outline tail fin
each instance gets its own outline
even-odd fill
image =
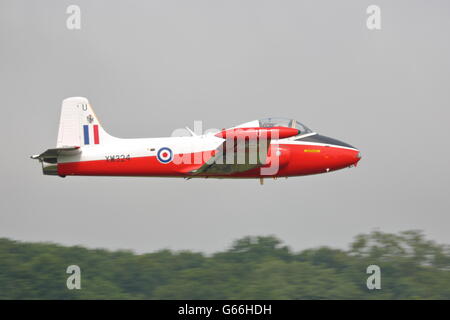
[[[72,97],[63,100],[62,105],[57,144],[57,148],[79,146],[105,144],[115,138],[106,133],[103,129],[88,100],[82,97]]]

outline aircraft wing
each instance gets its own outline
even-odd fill
[[[260,139],[252,139],[241,141],[234,139],[226,139],[215,151],[214,155],[205,163],[197,169],[190,171],[193,176],[210,175],[229,175],[243,172],[258,168],[266,164],[268,149],[270,145],[270,139],[258,140]]]

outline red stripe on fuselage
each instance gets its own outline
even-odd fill
[[[289,144],[282,145],[271,145],[267,164],[263,167],[268,168],[275,159],[276,150],[281,151],[278,161],[278,170],[271,176],[296,176],[314,174],[341,169],[357,163],[359,161],[357,150],[328,146],[299,145]],[[181,177],[192,176],[189,172],[199,168],[204,163],[194,162],[195,157],[202,156],[202,152],[198,153],[186,154],[187,159],[191,158],[190,163],[175,163],[174,161],[164,164],[158,161],[156,156],[136,157],[129,160],[117,160],[113,161],[103,160],[83,161],[79,162],[61,163],[58,164],[58,174],[62,176],[70,175],[107,176],[154,176]],[[261,172],[261,168],[257,168],[245,172],[228,175],[207,175],[216,177],[255,178],[262,177]]]

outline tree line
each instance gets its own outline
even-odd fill
[[[295,252],[274,236],[247,237],[237,240],[226,250],[209,255],[197,252],[162,250],[145,254],[136,254],[130,251],[112,251],[101,249],[89,249],[78,246],[69,247],[48,243],[30,243],[14,241],[4,238],[0,238],[0,299],[450,299],[450,250],[448,245],[442,245],[426,239],[421,231],[407,231],[396,234],[375,231],[369,234],[357,235],[347,250],[322,247]],[[69,290],[66,285],[69,276],[66,272],[68,265],[78,265],[81,270],[81,290]],[[381,289],[368,289],[367,280],[371,275],[366,272],[369,265],[377,265],[380,269]]]

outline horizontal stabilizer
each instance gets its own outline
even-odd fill
[[[40,161],[44,161],[48,159],[55,159],[61,154],[68,154],[66,155],[80,153],[81,151],[79,146],[72,146],[70,147],[64,147],[48,149],[44,152],[38,155],[34,155],[30,157],[33,159],[39,159]]]

